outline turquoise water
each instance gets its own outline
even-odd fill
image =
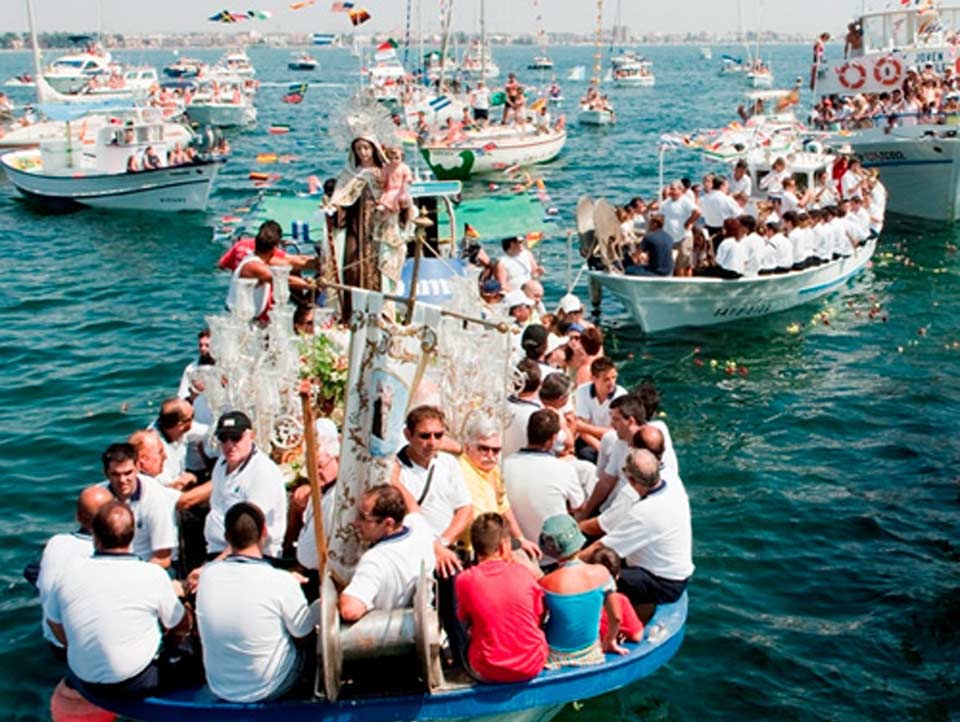
[[[960,461],[960,261],[956,228],[891,218],[874,266],[836,296],[774,317],[644,339],[612,300],[604,303],[603,321],[627,382],[653,378],[661,388],[693,509],[697,571],[690,591],[691,611],[685,644],[669,666],[632,688],[564,711],[563,720],[843,720],[899,719],[936,722],[960,715],[960,633],[960,489],[957,468]],[[319,52],[327,85],[311,87],[303,106],[281,105],[282,86],[264,87],[257,99],[262,121],[256,131],[232,136],[235,155],[220,178],[208,214],[155,217],[85,211],[63,216],[41,216],[25,207],[7,184],[0,191],[0,360],[0,452],[5,513],[0,518],[3,643],[0,647],[0,703],[8,719],[45,720],[49,693],[60,675],[39,636],[39,607],[19,572],[52,533],[70,528],[76,490],[99,479],[99,451],[150,420],[160,400],[174,391],[204,315],[219,308],[227,280],[213,268],[222,248],[211,241],[211,227],[254,195],[247,173],[255,168],[284,174],[278,188],[302,188],[307,175],[336,173],[342,158],[321,131],[348,91],[345,83],[356,62],[344,51]],[[572,128],[562,159],[544,169],[549,192],[568,218],[580,192],[620,200],[651,192],[657,173],[655,138],[663,131],[731,121],[740,88],[734,80],[719,79],[694,47],[650,49],[658,78],[655,89],[611,90],[621,124],[605,130]],[[806,72],[807,47],[777,47],[769,52],[781,83]],[[262,80],[290,81],[285,50],[254,50],[250,52]],[[564,244],[560,238],[544,245],[543,256],[552,276],[547,298],[557,299],[564,274]],[[590,64],[590,47],[556,50],[561,73],[574,64]],[[511,47],[496,52],[503,69],[524,67],[531,50]],[[27,54],[0,55],[0,79],[28,69]],[[291,165],[255,166],[255,154],[267,150],[301,157]],[[700,173],[699,160],[677,156],[667,175]],[[171,53],[127,53],[126,59],[163,64]],[[289,136],[267,135],[271,122],[291,124]],[[739,368],[732,376],[723,371],[728,360]]]

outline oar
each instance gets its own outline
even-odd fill
[[[317,460],[314,416],[311,398],[311,383],[309,379],[303,379],[299,390],[302,406],[307,473],[310,487],[314,521],[314,534],[317,551],[319,579],[322,586],[328,554],[321,504],[321,494],[317,472]]]

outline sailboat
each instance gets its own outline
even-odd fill
[[[527,66],[527,69],[534,70],[553,70],[554,63],[547,53],[547,41],[546,34],[543,23],[542,9],[540,4],[543,0],[533,0],[534,7],[537,9],[537,15],[538,27],[537,34],[539,49],[539,54],[535,56]]]
[[[744,37],[745,44],[750,61],[745,78],[747,86],[753,88],[772,88],[773,82],[773,74],[768,64],[761,59],[760,54],[760,12],[758,9],[758,26],[755,38],[755,51],[751,59],[750,49]],[[739,0],[738,1],[738,13],[739,11]]]
[[[655,77],[652,67],[652,63],[631,50],[622,49],[617,55],[611,57],[611,67],[605,80],[612,81],[616,87],[653,87],[655,83]],[[618,0],[616,14],[615,27],[621,26],[621,4]]]
[[[578,115],[578,123],[582,125],[590,125],[599,126],[613,124],[615,117],[612,106],[606,98],[600,94],[598,87],[601,81],[601,70],[602,52],[601,48],[602,28],[603,0],[597,0],[597,7],[594,62],[591,84],[586,94],[581,100]]]
[[[490,48],[486,38],[485,25],[485,1],[481,0],[480,7],[480,28],[481,32],[479,40],[471,40],[463,56],[461,64],[461,75],[468,80],[486,80],[498,78],[500,74],[499,66],[494,62]]]

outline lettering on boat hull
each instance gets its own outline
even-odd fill
[[[714,312],[714,317],[734,318],[738,317],[764,315],[772,311],[772,305],[768,303],[759,303],[740,306],[725,306],[716,308]]]

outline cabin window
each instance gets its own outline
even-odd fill
[[[805,191],[810,185],[810,179],[807,173],[803,172],[795,172],[793,176],[796,183],[796,193],[798,196]]]

